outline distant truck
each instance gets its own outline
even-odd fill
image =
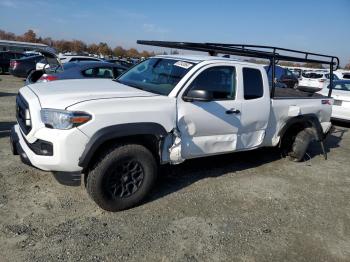
[[[188,159],[241,151],[246,151],[264,147],[279,147],[294,161],[302,161],[310,141],[317,140],[322,144],[331,127],[330,117],[333,99],[321,95],[305,96],[297,90],[286,88],[275,89],[274,84],[270,89],[267,73],[263,66],[233,59],[214,56],[168,55],[153,57],[142,62],[126,72],[116,80],[76,80],[56,81],[25,86],[21,88],[17,97],[17,123],[11,130],[11,146],[14,154],[19,154],[23,162],[42,170],[53,171],[58,179],[69,181],[79,181],[82,173],[88,194],[101,208],[110,211],[122,210],[139,204],[151,190],[157,177],[158,164],[178,164]],[[199,51],[213,51],[246,56],[269,58],[273,61],[282,59],[300,62],[321,62],[317,60],[285,56],[268,51],[264,52],[248,48],[238,48],[215,44],[140,41],[139,43]],[[333,66],[333,62],[323,61]]]

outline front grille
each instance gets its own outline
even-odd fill
[[[17,121],[21,128],[24,133],[24,134],[28,134],[31,130],[32,126],[31,124],[31,120],[29,108],[28,104],[21,94],[18,94],[16,98],[16,115]]]

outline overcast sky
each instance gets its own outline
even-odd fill
[[[0,29],[22,35],[27,29],[33,29],[40,36],[44,37],[49,36],[55,39],[79,39],[88,43],[95,42],[106,42],[112,46],[121,45],[128,48],[133,47],[151,50],[135,44],[137,39],[209,42],[226,42],[231,43],[264,44],[305,50],[340,56],[342,66],[350,61],[350,0],[296,0],[288,1],[266,0],[261,1],[257,0],[228,1],[182,0],[171,1],[163,0],[144,1],[130,0],[117,1],[89,0],[74,1],[56,0],[40,1],[0,0]]]

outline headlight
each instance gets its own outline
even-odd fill
[[[70,129],[74,127],[78,126],[87,122],[92,118],[91,115],[88,114],[84,112],[76,112],[63,110],[49,109],[42,109],[41,112],[41,119],[45,126],[49,128],[60,129]]]

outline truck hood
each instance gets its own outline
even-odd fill
[[[36,94],[40,102],[42,108],[47,108],[64,109],[74,104],[90,100],[102,99],[121,98],[159,96],[156,94],[148,92],[124,85],[110,79],[77,79],[75,80],[61,80],[43,83],[32,84],[27,86]]]

